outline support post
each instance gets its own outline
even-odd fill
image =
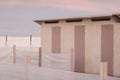
[[[31,62],[31,60],[30,56],[27,56],[26,59],[26,75],[25,76],[26,80],[29,80],[29,72],[27,71],[29,71],[28,67]]]
[[[16,64],[16,45],[13,45],[13,64]]]
[[[7,47],[8,40],[8,36],[6,34],[5,40],[5,44]]]
[[[38,64],[40,68],[41,66],[41,59],[42,61],[41,56],[42,56],[41,53],[41,48],[39,48],[39,59]]]
[[[75,49],[71,48],[71,62],[70,60],[71,67],[71,71],[75,72],[74,71],[74,59],[75,61],[74,56],[75,58],[74,54],[74,50]]]
[[[31,58],[32,57],[28,56],[26,58],[26,63],[28,66],[31,62]]]
[[[30,35],[30,47],[32,44],[32,35]]]
[[[108,72],[108,63],[106,62],[101,62],[100,65],[100,76],[102,80],[106,80],[104,79],[107,78]]]

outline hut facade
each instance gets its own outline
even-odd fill
[[[80,17],[68,18],[54,19],[36,20],[34,21],[41,25],[41,40],[42,54],[47,53],[70,53],[71,49],[74,49],[75,56],[74,65],[74,69],[76,72],[87,73],[93,73],[98,74],[100,69],[100,62],[108,62],[108,75],[113,76],[118,76],[120,77],[120,35],[120,15],[118,14],[111,14],[113,15],[109,15],[86,17]]]

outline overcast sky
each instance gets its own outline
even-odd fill
[[[0,35],[11,35],[22,36],[29,35],[31,34],[35,36],[39,36],[40,34],[40,26],[36,23],[32,21],[36,19],[51,18],[55,18],[68,17],[81,16],[98,15],[109,14],[116,13],[120,13],[120,0],[0,0]]]

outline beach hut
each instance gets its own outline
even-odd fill
[[[49,19],[44,19],[36,20],[34,21],[41,25],[41,40],[42,54],[47,53],[59,54],[66,53],[70,53],[71,49],[75,50],[74,51],[75,56],[74,65],[74,71],[82,73],[92,73],[99,74],[100,62],[107,62],[108,64],[108,75],[113,76],[118,76],[120,77],[120,35],[120,14],[110,14],[112,15],[93,16],[78,17],[68,18]]]

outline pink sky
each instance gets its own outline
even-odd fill
[[[104,9],[111,9],[112,11],[116,11],[120,10],[119,8],[120,6],[119,4],[120,2],[119,0],[106,0],[108,1],[101,0],[97,1],[99,0],[2,0],[4,1],[0,1],[0,6],[3,7],[13,7],[28,6],[40,6],[38,7],[42,6],[42,7],[46,6],[50,7],[49,6],[60,8],[63,9],[74,10],[78,10],[87,11],[96,10],[96,12],[99,8],[101,10]]]
[[[70,17],[83,16],[100,15],[116,13],[120,13],[120,0],[0,0],[0,35],[4,35],[8,34],[15,35],[29,35],[31,34],[38,35],[40,34],[39,27],[35,27],[38,26],[37,24],[32,21],[35,19],[53,18]]]

